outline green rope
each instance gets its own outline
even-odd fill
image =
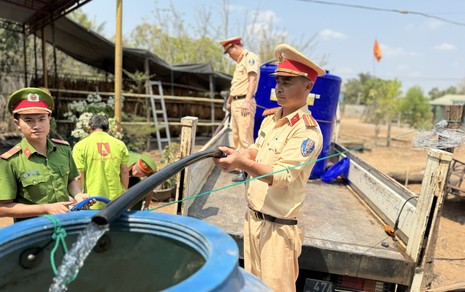
[[[58,273],[55,263],[55,253],[59,246],[61,244],[65,254],[69,251],[66,244],[65,239],[67,235],[66,231],[62,226],[57,218],[53,215],[44,215],[43,217],[47,218],[47,219],[51,220],[54,226],[54,233],[53,233],[51,238],[55,240],[55,244],[50,254],[50,260],[53,271],[56,276]]]
[[[167,203],[157,207],[147,209],[144,211],[152,211],[160,209],[177,203],[182,202],[193,199],[226,189],[232,187],[246,183],[251,181],[260,179],[278,173],[303,166],[310,164],[316,163],[316,162],[344,154],[353,151],[357,151],[361,150],[365,148],[364,146],[360,146],[344,151],[340,152],[324,157],[319,158],[311,161],[296,165],[269,173],[259,176],[248,179],[244,181],[238,182],[215,189],[194,195],[180,200]]]
[[[152,208],[145,209],[145,211],[153,211],[175,204],[200,197],[232,187],[252,181],[260,179],[268,176],[295,168],[318,162],[318,161],[323,160],[344,154],[350,152],[356,151],[360,151],[366,148],[364,145],[357,147],[353,148],[324,157],[297,165],[293,166],[273,172],[269,173],[256,177],[248,179],[244,181],[238,182],[215,189],[201,193],[179,200],[171,202]],[[419,131],[415,130],[408,132],[397,135],[388,139],[394,139],[397,137],[405,136]]]

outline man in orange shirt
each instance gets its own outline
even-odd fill
[[[244,48],[240,36],[220,41],[224,49],[224,53],[229,55],[237,63],[231,84],[230,93],[226,103],[226,109],[231,112],[231,122],[233,137],[233,145],[237,151],[242,151],[248,148],[253,142],[253,137],[254,119],[256,108],[256,102],[254,97],[256,92],[260,73],[260,64],[258,56]],[[233,178],[233,182],[245,181],[247,174],[243,171],[239,171],[237,177]]]
[[[257,139],[247,150],[241,152],[225,147],[219,147],[228,156],[214,161],[225,170],[238,168],[243,169],[253,177],[263,176],[262,178],[250,181],[246,194],[246,201],[248,206],[244,228],[244,257],[245,269],[257,276],[275,291],[295,291],[295,282],[299,274],[298,258],[302,251],[303,235],[297,220],[300,215],[305,195],[305,186],[315,162],[322,149],[322,135],[318,124],[312,117],[307,105],[307,98],[318,76],[324,75],[325,71],[291,46],[282,43],[275,50],[278,66],[275,72],[276,78],[275,90],[280,109],[275,113],[266,117],[262,122]]]

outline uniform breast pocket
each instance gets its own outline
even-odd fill
[[[276,154],[280,154],[282,151],[284,147],[284,143],[278,140],[274,140],[274,141],[270,143],[270,145],[269,150]]]
[[[21,184],[23,188],[24,197],[29,200],[33,202],[37,202],[38,201],[45,195],[45,191],[47,187],[47,182],[48,180],[46,176],[42,175],[34,175],[36,176],[32,176],[21,178]]]

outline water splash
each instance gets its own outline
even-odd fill
[[[69,283],[73,281],[77,276],[81,267],[83,266],[85,260],[103,234],[109,229],[107,225],[102,226],[91,222],[80,234],[77,240],[72,247],[64,257],[57,274],[53,279],[53,283],[50,287],[49,292],[67,291]]]

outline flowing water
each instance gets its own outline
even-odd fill
[[[85,260],[92,250],[100,238],[109,228],[107,225],[101,226],[91,222],[80,234],[70,250],[65,255],[51,286],[50,287],[49,292],[67,291],[67,285],[76,278],[80,269],[83,265]]]

